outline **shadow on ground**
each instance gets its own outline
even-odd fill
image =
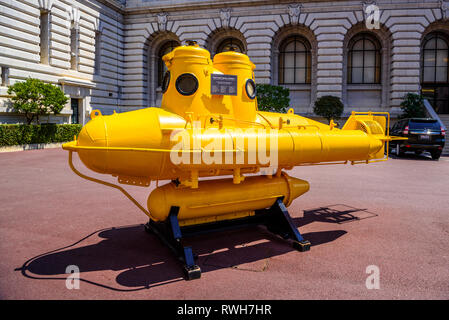
[[[67,279],[66,268],[70,265],[77,265],[80,271],[80,280],[98,286],[117,291],[136,291],[183,280],[181,268],[169,249],[163,246],[156,237],[145,232],[142,224],[98,230],[73,244],[34,257],[25,262],[22,267],[14,269],[21,272],[25,277],[36,279]],[[269,257],[281,255],[294,250],[287,242],[271,234],[262,227],[255,227],[244,230],[238,230],[206,235],[196,236],[189,241],[198,257],[197,264],[201,267],[202,273],[224,268],[233,268],[245,271],[262,272],[266,270]],[[343,205],[333,205],[304,211],[304,218],[293,218],[295,226],[300,227],[318,221],[339,224],[363,219],[376,216],[368,211]],[[312,246],[317,246],[336,240],[347,232],[343,230],[333,230],[307,233],[302,236],[311,242]],[[115,279],[115,283],[107,284],[92,280],[89,273],[94,271],[112,271],[118,273]]]

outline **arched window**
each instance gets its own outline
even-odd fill
[[[359,35],[358,35],[351,40],[349,44],[348,59],[348,83],[353,84],[373,84],[380,83],[381,75],[381,64],[380,45],[378,41],[370,35],[364,33]]]
[[[158,86],[160,87],[162,84],[164,75],[167,70],[167,69],[164,62],[163,63],[162,57],[168,53],[170,53],[172,50],[180,45],[177,41],[172,41],[167,42],[162,45],[158,52]]]
[[[279,84],[305,84],[311,82],[311,48],[309,43],[305,38],[295,35],[284,40],[281,44],[279,50]]]
[[[245,53],[244,47],[242,42],[239,40],[235,38],[227,38],[220,43],[217,48],[216,53],[226,52],[229,51],[233,51],[241,53]]]
[[[430,33],[425,39],[423,44],[422,67],[422,79],[423,83],[449,83],[448,69],[449,49],[449,41],[447,37],[439,33]]]

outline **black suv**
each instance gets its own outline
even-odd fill
[[[437,120],[428,118],[409,118],[399,120],[390,130],[390,135],[394,136],[407,137],[407,140],[398,140],[390,142],[390,149],[396,148],[396,156],[402,156],[407,151],[413,151],[417,154],[427,151],[431,153],[432,159],[436,160],[440,158],[445,142],[445,130],[442,128]]]

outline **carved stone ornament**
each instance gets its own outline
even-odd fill
[[[442,13],[443,19],[449,19],[449,3],[442,1],[440,1],[440,6]]]
[[[73,7],[69,6],[70,7],[67,7],[66,11],[68,19],[67,22],[67,27],[70,29],[73,25],[73,28],[78,29],[79,29],[80,13],[79,9],[77,7]]]
[[[38,0],[38,3],[40,10],[45,11],[51,11],[52,5],[53,7],[54,0]]]
[[[230,8],[220,9],[220,17],[221,23],[223,28],[225,28],[229,27],[229,25],[231,14],[231,10]]]
[[[301,13],[301,4],[294,4],[288,6],[288,13],[290,17],[290,20],[292,24],[297,24],[299,21],[299,17]]]
[[[161,31],[166,31],[167,21],[168,21],[168,17],[167,13],[161,13],[157,15],[157,19],[160,32]]]

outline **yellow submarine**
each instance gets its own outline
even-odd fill
[[[310,242],[304,240],[292,221],[286,209],[295,199],[309,190],[308,182],[287,175],[285,171],[296,166],[349,163],[353,164],[385,161],[388,157],[384,152],[386,145],[393,138],[388,135],[389,114],[385,112],[353,112],[342,128],[338,128],[332,120],[329,126],[295,114],[292,108],[286,114],[258,111],[254,73],[255,66],[245,54],[230,51],[217,54],[211,60],[210,53],[190,40],[187,45],[178,47],[163,57],[168,70],[164,77],[162,87],[163,96],[161,108],[150,107],[134,111],[104,115],[98,110],[92,111],[90,120],[73,141],[64,144],[62,148],[69,151],[69,165],[75,173],[86,179],[119,189],[150,218],[145,230],[157,235],[183,261],[186,279],[200,278],[200,269],[195,263],[191,248],[182,242],[189,235],[251,224],[263,224],[272,232],[292,241],[294,248],[304,252],[310,248]],[[77,152],[83,164],[92,171],[117,177],[118,183],[146,187],[156,180],[156,187],[148,197],[147,209],[140,205],[123,187],[82,174],[72,165],[72,152]],[[159,186],[161,180],[171,180],[166,184]]]

